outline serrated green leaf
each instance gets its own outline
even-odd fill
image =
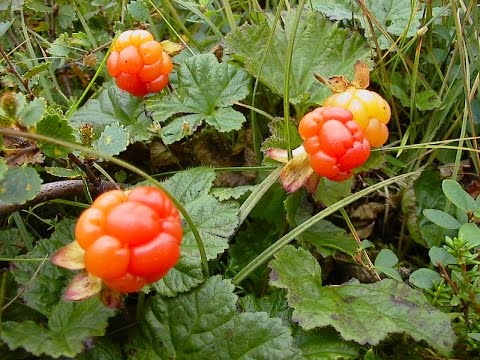
[[[14,322],[10,321],[2,323],[2,329],[1,338],[8,344],[11,349],[22,347],[31,353],[37,356],[44,354],[57,358],[61,356],[65,356],[72,357],[83,351],[83,341],[92,336],[100,336],[104,335],[108,318],[114,314],[114,311],[101,304],[97,298],[92,298],[85,301],[75,303],[71,302],[60,302],[54,306],[47,327],[38,324],[32,321],[18,322]]]
[[[44,115],[46,108],[46,101],[42,98],[36,98],[27,104],[18,114],[18,120],[21,124],[27,128],[33,127],[41,120]]]
[[[131,15],[135,20],[140,21],[144,21],[147,17],[149,14],[149,10],[147,5],[145,1],[143,0],[132,0],[127,6],[127,10],[130,16]]]
[[[228,242],[238,225],[239,219],[238,220],[239,208],[237,203],[232,202],[226,203],[222,203],[210,195],[206,195],[195,200],[185,205],[186,210],[188,211],[199,231],[203,239],[208,259],[214,259],[226,249],[228,248]],[[187,254],[198,254],[198,249],[191,230],[188,227],[184,232],[184,236],[181,248],[181,251]]]
[[[426,290],[431,289],[442,280],[442,277],[436,272],[430,269],[424,268],[420,268],[415,271],[410,275],[409,280],[410,283],[419,288]]]
[[[42,263],[37,261],[33,262],[22,261],[15,263],[15,268],[13,274],[17,283],[22,286],[26,286],[26,290],[22,292],[22,297],[26,305],[47,316],[51,314],[53,308],[60,300],[62,292],[68,282],[74,274],[73,272],[59,267],[52,264],[48,261],[48,257],[61,247],[73,241],[74,237],[74,222],[70,220],[65,220],[56,224],[55,231],[49,239],[44,239],[36,243],[34,250],[25,255],[18,257],[26,259],[33,258],[37,259],[42,258],[47,258],[46,262]],[[35,276],[31,282],[30,281],[39,267],[41,267],[39,272]]]
[[[417,109],[421,111],[432,110],[438,108],[443,104],[438,94],[434,90],[430,89],[415,93],[415,105]]]
[[[300,20],[295,37],[292,59],[292,66],[289,84],[289,99],[291,103],[306,106],[321,104],[330,92],[325,86],[321,86],[312,74],[318,73],[327,78],[334,75],[343,75],[349,78],[353,76],[354,63],[358,60],[368,61],[370,54],[370,50],[367,46],[365,40],[358,34],[339,27],[323,17],[316,11],[306,10]],[[270,47],[266,47],[272,27],[265,25],[245,25],[227,35],[226,40],[227,48],[243,61],[248,72],[253,76],[257,76],[261,65],[264,64],[259,79],[276,93],[283,97],[284,79],[288,41],[291,36],[296,9],[284,13],[283,19],[285,24],[283,28],[277,25]],[[261,62],[266,52],[265,63]]]
[[[287,301],[294,310],[292,315],[305,330],[332,325],[345,340],[352,340],[362,344],[376,345],[391,333],[406,333],[417,341],[424,340],[440,353],[446,355],[451,351],[455,342],[455,335],[448,315],[432,307],[422,293],[399,281],[386,279],[370,284],[360,284],[357,280],[337,286],[320,286],[320,268],[314,257],[304,250],[293,251],[293,246],[286,246],[278,252],[270,265],[274,271],[271,282],[274,286],[288,289]],[[302,281],[298,281],[299,273]],[[306,261],[309,265],[305,270]]]
[[[51,62],[47,62],[49,61],[42,63],[39,65],[33,67],[26,72],[23,76],[24,79],[29,79],[37,75],[46,70],[51,66]]]
[[[124,358],[124,356],[122,352],[121,343],[110,338],[110,337],[105,336],[100,338],[96,338],[93,347],[83,352],[75,357],[75,360],[118,360]]]
[[[119,154],[127,148],[129,139],[127,134],[123,126],[118,123],[114,123],[106,126],[100,136],[93,144],[94,148],[103,154],[112,156]]]
[[[17,167],[8,169],[4,174],[3,178],[0,182],[0,204],[10,205],[15,204],[22,204],[34,198],[41,190],[41,186],[42,180],[37,172],[33,168],[27,167]]]
[[[218,276],[214,276],[206,281],[202,286],[189,293],[173,298],[165,299],[157,296],[153,298],[146,304],[145,321],[141,323],[141,333],[130,342],[130,359],[156,359],[187,358],[202,360],[207,359],[265,359],[269,358],[282,359],[297,359],[301,353],[293,347],[293,340],[287,327],[283,326],[279,319],[270,319],[266,313],[237,313],[236,308],[237,296],[233,293],[234,287],[229,280],[223,280]],[[142,347],[134,347],[139,337],[143,339]]]
[[[49,113],[37,124],[37,133],[46,136],[59,140],[75,143],[74,129],[70,126],[68,122],[64,117],[57,113]],[[70,150],[70,149],[58,146],[51,143],[38,141],[38,145],[42,152],[47,156],[53,158],[66,157]]]
[[[253,191],[257,186],[255,185],[241,185],[236,187],[228,188],[216,188],[211,191],[211,194],[221,201],[223,201],[231,199],[239,199],[246,194]]]
[[[272,148],[287,149],[288,145],[285,134],[287,126],[283,118],[276,117],[273,121],[270,121],[268,125],[270,134],[271,134],[262,144],[261,150],[265,151]],[[296,148],[301,145],[303,141],[300,136],[297,129],[298,125],[292,118],[288,123],[288,127],[290,132],[292,148]],[[276,166],[278,163],[272,160],[271,160]],[[269,162],[267,157],[264,161]]]
[[[398,264],[398,257],[394,254],[392,250],[388,249],[382,249],[378,254],[375,260],[375,266],[392,267]]]
[[[480,206],[480,205],[476,203],[474,199],[463,189],[459,183],[453,180],[447,179],[442,181],[442,188],[445,195],[454,205],[461,209],[465,211],[471,211],[475,212]]]
[[[149,140],[153,135],[148,129],[152,123],[150,119],[146,117],[143,106],[141,104],[141,99],[119,89],[115,86],[111,86],[101,92],[97,99],[91,99],[71,116],[70,123],[74,128],[79,129],[84,125],[88,124],[94,128],[95,134],[101,134],[106,126],[116,123],[123,125],[129,136],[129,143]]]
[[[380,169],[384,166],[387,160],[386,161],[386,156],[384,152],[380,151],[372,151],[366,162],[358,168],[354,169],[353,173],[356,174],[370,171]],[[395,159],[394,161],[398,159],[392,158]]]
[[[182,255],[175,267],[170,270],[164,278],[154,284],[154,286],[158,294],[167,297],[172,297],[187,291],[203,282],[204,278],[200,262],[198,257],[192,257],[182,254]]]
[[[18,229],[13,228],[9,229],[0,231],[0,257],[12,258],[18,255],[22,251],[25,246],[21,235]],[[34,239],[28,234],[30,242]]]
[[[351,190],[353,185],[353,181],[351,178],[341,182],[337,182],[321,177],[317,187],[317,191],[315,195],[316,200],[321,202],[327,206],[330,206],[339,201],[351,195]]]
[[[192,134],[201,123],[206,122],[220,132],[226,132],[240,129],[242,124],[246,120],[243,115],[230,107],[235,101],[243,100],[248,94],[249,77],[247,73],[242,69],[228,63],[219,63],[213,54],[201,54],[187,59],[182,62],[178,71],[178,86],[175,93],[171,93],[159,101],[159,96],[153,97],[146,101],[147,107],[155,121],[162,123],[176,114],[184,115],[171,121],[163,128],[161,133],[162,139],[166,144],[170,144],[181,139],[186,136]]]
[[[58,22],[59,26],[63,29],[68,29],[66,28],[71,27],[74,21],[77,17],[75,10],[75,6],[67,4],[62,4],[59,9],[58,14]]]
[[[198,198],[208,195],[215,179],[215,172],[212,168],[202,167],[197,167],[179,173],[171,177],[163,183],[164,187],[179,201],[186,204]]]
[[[409,0],[365,0],[364,5],[368,10],[370,15],[376,19],[386,30],[389,34],[397,36],[404,35],[409,38],[415,35],[420,25],[420,20],[422,16],[423,6]],[[314,8],[334,20],[350,20],[354,18],[359,21],[361,27],[366,31],[370,38],[370,27],[357,3],[349,0],[341,0],[333,2],[328,0],[313,0],[312,4]],[[381,49],[388,49],[390,45],[386,38],[377,30],[376,35]]]

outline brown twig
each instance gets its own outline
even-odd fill
[[[41,203],[60,198],[67,198],[74,195],[82,194],[84,189],[85,183],[81,180],[65,180],[63,181],[53,182],[42,185],[40,193],[33,199],[23,204],[15,205],[6,205],[0,204],[0,216],[6,216],[16,211],[28,208]],[[101,181],[101,187],[105,190],[117,189],[116,185],[108,181]],[[96,190],[93,184],[88,186],[90,191]]]
[[[18,73],[13,64],[10,60],[8,56],[4,51],[2,46],[0,46],[0,54],[4,59],[7,64],[9,70],[20,82],[25,89],[25,90],[30,98],[32,100],[35,96],[31,89],[30,89],[28,84],[28,80],[24,80],[22,76]]]

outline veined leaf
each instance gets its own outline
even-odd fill
[[[440,353],[446,355],[451,351],[455,342],[455,336],[449,316],[431,306],[422,293],[399,281],[387,279],[369,284],[362,284],[355,280],[336,286],[321,286],[321,269],[315,258],[305,250],[288,245],[278,252],[270,265],[274,271],[271,276],[271,285],[288,290],[288,304],[294,309],[293,316],[305,330],[328,326],[333,326],[345,340],[352,340],[361,344],[375,345],[392,333],[406,333],[417,341],[424,340]]]
[[[183,114],[166,124],[161,131],[161,138],[166,144],[170,144],[192,134],[198,126],[205,122],[220,132],[226,132],[240,129],[242,124],[246,120],[244,115],[230,107],[233,103],[246,97],[248,93],[249,78],[247,73],[242,69],[227,63],[219,63],[213,54],[203,54],[188,58],[181,64],[178,73],[178,85],[175,92],[158,101],[158,96],[147,100],[147,109],[151,111],[153,119],[161,123],[178,114]]]
[[[288,328],[283,325],[279,319],[271,319],[265,312],[255,313],[238,313],[236,309],[237,296],[233,293],[234,287],[229,280],[223,280],[217,275],[208,280],[200,287],[189,293],[180,295],[174,298],[167,299],[157,296],[151,299],[146,305],[145,320],[140,327],[140,332],[131,340],[129,347],[130,359],[157,359],[188,358],[201,360],[214,358],[219,359],[299,359],[300,352],[293,347],[293,341]],[[140,346],[134,346],[142,339]]]
[[[15,167],[7,170],[3,175],[3,177],[0,181],[0,204],[5,204],[9,205],[14,204],[22,204],[32,199],[40,192],[42,180],[37,172],[32,167]]]
[[[329,95],[330,90],[320,84],[314,77],[314,73],[318,73],[327,78],[334,75],[343,75],[352,78],[355,61],[359,60],[368,61],[371,52],[364,39],[358,34],[339,27],[323,17],[316,11],[306,11],[301,19],[295,36],[289,87],[290,103],[306,106],[321,103]],[[282,96],[284,92],[285,56],[287,52],[288,42],[292,35],[293,22],[295,10],[285,12],[283,28],[278,24],[270,48],[266,48],[268,38],[272,28],[268,24],[258,25],[246,25],[230,33],[226,38],[227,48],[245,63],[247,71],[253,76],[257,76],[265,53],[266,57],[260,76],[260,80],[278,94]]]

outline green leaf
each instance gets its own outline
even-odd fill
[[[22,204],[32,199],[40,192],[42,180],[37,172],[33,168],[27,167],[18,167],[14,168],[11,168],[6,171],[0,183],[0,204],[10,205],[15,204]]]
[[[355,343],[346,341],[341,338],[336,331],[331,328],[326,328],[313,331],[304,332],[302,335],[299,346],[302,351],[303,359],[310,360],[338,360],[359,359],[359,354],[360,346]]]
[[[204,279],[200,262],[197,257],[193,257],[186,255],[182,255],[175,267],[170,270],[164,278],[154,284],[156,291],[161,295],[167,297],[172,297],[177,295],[177,294],[185,292],[202,283]]]
[[[239,199],[246,194],[253,191],[257,186],[255,185],[242,185],[238,186],[229,188],[216,188],[211,191],[211,194],[218,199],[218,200],[223,201],[231,199],[234,199],[238,200]]]
[[[229,280],[223,280],[218,276],[214,276],[206,281],[202,286],[189,293],[166,299],[158,296],[154,297],[146,303],[145,319],[140,325],[140,333],[130,341],[130,349],[131,359],[156,359],[189,358],[202,360],[215,358],[228,359],[297,359],[301,353],[293,347],[293,341],[288,328],[283,325],[279,319],[270,319],[266,313],[238,313],[236,309],[237,296],[233,293],[234,287]],[[135,347],[139,338],[144,339],[140,347]]]
[[[24,79],[29,79],[37,75],[46,70],[51,66],[51,62],[47,62],[49,61],[42,63],[39,65],[33,67],[26,72],[23,76]]]
[[[0,182],[4,177],[8,170],[8,167],[5,160],[2,158],[0,158]],[[0,137],[0,147],[2,144],[2,140]]]
[[[339,201],[351,195],[351,190],[353,185],[353,181],[351,178],[341,182],[337,182],[321,177],[317,187],[317,191],[315,195],[316,200],[322,202],[325,206],[330,206]]]
[[[37,98],[30,102],[19,112],[18,116],[18,120],[21,124],[27,128],[33,127],[41,120],[44,115],[46,107],[46,101],[42,98]]]
[[[147,5],[145,1],[143,0],[133,0],[127,5],[127,9],[128,13],[132,16],[132,18],[138,21],[144,21],[147,17],[149,14],[149,10]]]
[[[442,104],[442,101],[437,93],[434,90],[430,89],[415,93],[415,104],[418,110],[423,111],[431,110],[439,108]]]
[[[459,183],[453,180],[447,179],[442,181],[442,188],[445,195],[454,205],[461,209],[465,211],[471,211],[475,212],[480,206],[480,205],[476,203],[474,199],[463,189]]]
[[[306,242],[312,245],[325,257],[333,255],[335,251],[341,251],[353,257],[357,254],[358,245],[352,236],[348,235],[345,230],[337,226],[326,220],[319,220],[312,226],[297,237],[298,240]],[[291,226],[295,227],[312,217],[311,212],[303,206],[299,206],[303,198],[302,193],[298,192],[296,194],[290,195],[285,203],[285,207],[287,211],[287,219]]]
[[[461,225],[456,218],[445,212],[440,210],[432,209],[423,209],[423,215],[429,220],[438,226],[447,229],[459,229]]]
[[[186,204],[185,208],[192,218],[200,233],[203,239],[208,260],[214,259],[226,249],[228,248],[228,241],[233,234],[238,225],[239,205],[233,202],[222,203],[209,194]],[[181,248],[181,252],[194,255],[198,254],[198,248],[190,228],[184,229],[184,236]]]
[[[442,277],[436,272],[430,269],[426,268],[420,268],[412,273],[409,278],[409,282],[415,286],[422,289],[427,290],[431,289],[441,281]]]
[[[46,136],[56,139],[72,143],[75,143],[74,129],[70,126],[68,122],[64,117],[57,113],[48,113],[37,125],[37,133]],[[66,157],[70,150],[70,149],[62,147],[46,142],[42,142],[38,142],[40,150],[47,156],[53,158]]]
[[[69,179],[77,178],[81,176],[81,174],[79,171],[71,169],[60,167],[44,167],[44,170],[48,173],[54,176],[65,178],[71,178]]]
[[[300,20],[294,41],[289,88],[290,103],[300,104],[304,107],[322,103],[325,98],[330,94],[330,90],[323,86],[314,78],[313,74],[318,73],[327,78],[334,75],[343,75],[349,78],[353,76],[354,63],[358,60],[368,61],[370,54],[370,50],[367,46],[365,40],[357,33],[339,27],[323,17],[318,12],[306,10]],[[260,76],[261,81],[279,95],[283,97],[284,89],[284,79],[288,41],[292,36],[293,23],[296,9],[284,13],[283,19],[284,23],[283,29],[279,24],[274,31],[270,25],[245,25],[230,33],[225,39],[227,48],[243,61],[248,72],[254,76],[258,75],[265,53],[266,57]],[[274,34],[270,48],[266,48],[269,36],[273,30]]]
[[[25,255],[18,257],[22,259],[32,259],[47,258],[44,263],[37,261],[32,262],[24,261],[16,262],[13,272],[16,282],[25,288],[21,295],[26,305],[47,316],[51,314],[53,308],[60,300],[62,292],[74,273],[54,265],[48,261],[48,257],[61,247],[70,243],[74,240],[74,223],[70,220],[65,220],[56,224],[55,231],[49,239],[44,239],[36,243],[34,250]]]
[[[97,99],[91,99],[83,106],[73,114],[70,120],[71,125],[77,129],[81,129],[81,127],[87,124],[93,127],[95,134],[101,134],[106,126],[116,123],[122,124],[129,136],[129,143],[149,140],[153,134],[148,130],[152,122],[145,115],[143,106],[141,106],[141,99],[119,89],[114,85],[102,91]]]
[[[197,167],[179,173],[171,177],[163,183],[164,187],[179,201],[185,204],[204,196],[208,195],[216,176],[215,172],[212,168],[202,167]]]
[[[386,279],[370,284],[361,284],[356,280],[337,286],[321,286],[321,273],[320,268],[314,257],[304,250],[296,250],[291,246],[286,246],[275,255],[275,259],[270,264],[273,270],[271,284],[277,287],[286,288],[288,292],[287,298],[290,307],[294,309],[293,316],[302,328],[307,330],[332,325],[345,340],[352,340],[362,344],[376,345],[391,333],[406,333],[417,341],[424,340],[440,353],[446,355],[451,351],[455,342],[455,335],[448,315],[432,307],[422,293],[411,288],[402,282]]]
[[[284,149],[288,149],[288,143],[286,137],[286,129],[288,124],[291,137],[290,141],[293,149],[294,149],[301,145],[303,142],[298,132],[298,123],[295,119],[291,118],[287,125],[284,120],[285,119],[277,117],[268,123],[269,132],[271,135],[263,141],[261,148],[262,151],[266,151],[273,148]],[[265,157],[264,160],[264,164],[269,164],[278,165],[278,162]]]
[[[0,37],[3,37],[6,32],[10,27],[12,25],[13,21],[9,21],[5,22],[0,22]]]
[[[384,27],[389,34],[397,36],[403,35],[409,38],[414,36],[420,26],[420,20],[422,16],[423,6],[419,6],[418,3],[407,0],[365,0],[364,3],[370,14],[373,17]],[[312,0],[313,7],[327,16],[335,20],[351,20],[352,17],[359,21],[361,27],[366,30],[370,38],[370,28],[364,16],[362,11],[356,3],[349,0],[341,0],[333,2],[326,0]],[[375,30],[381,49],[388,49],[390,45],[386,38],[381,34],[379,30]]]
[[[384,167],[387,160],[385,159],[387,158],[384,152],[380,151],[372,151],[366,162],[361,166],[360,167],[353,170],[353,173],[356,174],[370,171],[380,169]],[[392,158],[396,160],[395,158],[391,157]]]
[[[93,144],[94,148],[103,154],[112,156],[119,154],[127,148],[129,139],[127,134],[123,126],[118,123],[114,123],[106,126],[100,136]]]
[[[384,274],[391,278],[401,282],[403,281],[400,275],[397,270],[391,267],[385,266],[375,266],[375,269],[379,272]]]
[[[446,199],[441,189],[441,178],[439,172],[430,168],[426,168],[416,180],[404,192],[402,198],[402,212],[406,218],[406,223],[410,234],[415,241],[429,248],[441,244],[444,239],[444,229],[434,224],[424,216],[423,209],[434,209],[443,210],[445,207]]]
[[[215,172],[212,168],[199,167],[178,173],[167,180],[163,184],[168,191],[179,201],[183,204],[197,227],[203,240],[208,259],[214,259],[228,247],[228,242],[238,225],[239,204],[232,202],[223,203],[208,194],[215,178]],[[197,244],[190,228],[184,228],[184,235],[181,247],[181,257],[173,269],[160,281],[155,284],[155,288],[164,296],[174,296],[179,293],[187,291],[201,283],[203,278]]]
[[[160,101],[158,96],[150,98],[147,102],[147,107],[155,121],[162,123],[176,114],[185,115],[175,119],[167,124],[161,131],[162,140],[168,145],[192,133],[204,121],[220,132],[227,132],[240,129],[242,124],[246,120],[243,114],[229,107],[235,102],[241,100],[248,95],[249,78],[245,70],[227,63],[219,63],[213,54],[201,54],[187,59],[181,63],[178,73],[178,86],[175,92],[165,97]]]
[[[21,235],[19,230],[15,228],[4,230],[0,230],[0,257],[12,258],[18,255],[22,251],[25,246]],[[34,240],[29,234],[30,241]]]
[[[68,29],[66,28],[71,27],[74,21],[78,17],[76,16],[75,7],[72,5],[66,4],[62,4],[58,12],[58,22],[59,26],[63,29]]]
[[[113,340],[109,337],[103,337],[99,338],[96,338],[93,347],[83,352],[75,357],[75,360],[118,360],[124,358],[121,347],[121,343]]]
[[[463,239],[461,240],[467,241],[469,247],[473,248],[479,246],[480,244],[480,230],[476,224],[474,223],[465,223],[460,227],[458,235],[458,238]]]
[[[388,267],[393,267],[398,264],[398,257],[389,249],[382,249],[378,254],[375,260],[375,267],[379,266]]]
[[[456,264],[457,262],[454,256],[452,255],[443,248],[442,248],[434,246],[429,250],[429,255],[432,265],[437,266],[439,266],[436,264],[440,264],[444,267],[450,264]]]
[[[53,308],[47,328],[32,321],[18,322],[9,321],[2,323],[2,329],[1,338],[8,344],[11,349],[22,347],[34,355],[37,356],[44,354],[57,358],[61,356],[65,356],[72,357],[84,350],[83,342],[92,336],[103,336],[108,323],[107,321],[114,313],[114,311],[102,305],[97,298],[93,298],[77,303],[69,302],[60,302]]]

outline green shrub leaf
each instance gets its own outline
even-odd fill
[[[236,308],[237,296],[233,293],[234,287],[229,280],[223,280],[217,275],[208,280],[200,287],[189,293],[183,294],[175,298],[165,299],[158,296],[151,299],[146,305],[145,320],[140,327],[140,331],[131,342],[129,353],[133,354],[130,359],[162,359],[183,358],[206,359],[217,358],[221,354],[221,359],[297,359],[301,353],[293,347],[293,341],[288,328],[283,325],[280,319],[271,319],[265,312],[255,313],[238,313]],[[136,346],[139,337],[144,338],[140,348]]]
[[[129,139],[128,135],[125,130],[123,126],[118,123],[114,123],[106,126],[101,134],[99,139],[94,142],[93,145],[96,149],[102,153],[110,156],[119,154],[127,148]]]
[[[75,141],[74,130],[63,116],[58,113],[48,113],[37,125],[37,133],[46,136],[59,140],[74,143]],[[39,142],[39,147],[46,156],[53,158],[66,157],[69,151],[70,150],[48,142]]]
[[[34,126],[41,120],[45,112],[46,108],[46,101],[42,98],[36,98],[30,102],[20,111],[18,115],[18,119],[19,123],[27,128]]]
[[[443,211],[435,209],[423,209],[423,214],[427,219],[431,221],[438,226],[447,229],[459,229],[461,225],[454,217],[447,213]]]
[[[2,329],[1,338],[8,344],[11,349],[22,347],[33,354],[37,356],[44,354],[57,358],[61,356],[73,357],[83,350],[83,341],[92,336],[99,336],[104,335],[108,318],[114,314],[114,311],[106,307],[99,302],[97,298],[92,298],[85,301],[76,303],[70,302],[59,302],[52,310],[47,327],[38,324],[32,321],[18,322],[9,321],[2,323]]]
[[[289,94],[291,104],[302,104],[306,106],[322,103],[331,91],[314,79],[313,73],[318,73],[327,78],[334,75],[343,75],[349,77],[353,76],[353,68],[356,61],[369,59],[370,53],[365,41],[360,35],[338,27],[315,11],[306,11],[300,22],[295,36],[292,63]],[[243,61],[250,74],[254,76],[258,75],[264,54],[267,54],[260,76],[260,80],[278,94],[283,96],[284,80],[288,40],[292,35],[293,20],[295,15],[295,10],[284,13],[284,27],[277,26],[275,32],[268,24],[258,25],[247,25],[240,28],[227,35],[226,40],[227,48]],[[266,48],[270,31],[274,31],[273,41],[268,49]]]
[[[239,130],[246,120],[243,114],[229,107],[235,102],[241,100],[248,95],[249,78],[247,73],[242,69],[227,63],[219,63],[213,54],[203,54],[188,58],[182,63],[178,71],[178,86],[175,93],[171,93],[160,101],[157,96],[147,100],[147,109],[151,111],[153,119],[162,123],[177,114],[188,114],[177,118],[170,122],[162,129],[161,134],[162,139],[166,144],[170,144],[192,134],[204,121],[220,132],[227,132],[233,130]]]
[[[356,280],[337,286],[321,286],[321,270],[315,258],[306,251],[290,246],[286,246],[275,255],[275,260],[271,261],[270,265],[274,271],[271,276],[271,284],[288,290],[287,301],[294,310],[292,315],[299,323],[301,327],[307,330],[332,325],[345,340],[352,340],[362,344],[376,345],[391,333],[406,333],[418,341],[424,340],[440,353],[447,354],[452,350],[455,338],[448,314],[442,313],[431,306],[422,293],[399,281],[387,279],[371,284],[361,284]]]
[[[467,192],[463,189],[459,183],[453,180],[447,179],[442,181],[442,188],[445,195],[454,205],[461,209],[465,211],[465,212],[469,210],[475,212],[480,206]]]
[[[0,204],[10,205],[13,204],[22,204],[32,199],[40,192],[42,180],[37,172],[33,168],[27,167],[18,167],[9,169],[4,173],[3,177],[0,181]]]
[[[426,268],[420,268],[412,273],[409,278],[409,282],[415,286],[425,290],[431,289],[442,280],[441,276],[433,270]]]

